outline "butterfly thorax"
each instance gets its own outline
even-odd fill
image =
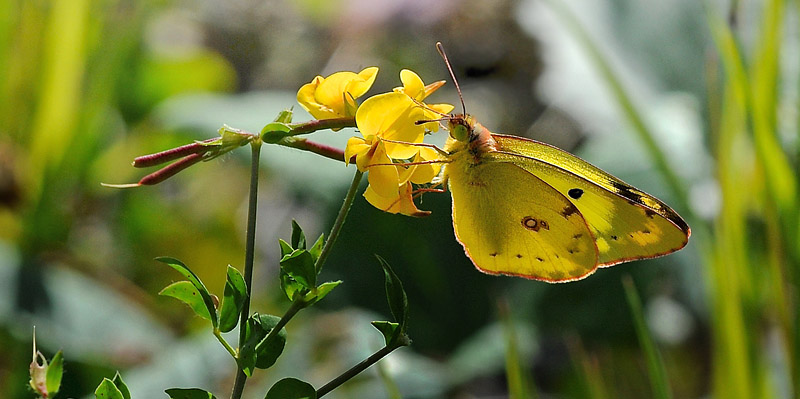
[[[455,115],[451,115],[448,121],[448,129],[451,133],[445,149],[454,157],[468,157],[471,164],[480,164],[484,154],[497,150],[497,143],[492,137],[491,132],[480,124],[470,114],[459,114]]]

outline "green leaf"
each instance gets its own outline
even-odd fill
[[[218,324],[217,314],[215,306],[210,294],[205,286],[199,278],[184,264],[179,260],[169,257],[159,257],[154,260],[167,264],[187,278],[195,287],[201,296],[210,316],[210,319],[214,328],[216,328]]]
[[[46,376],[46,384],[47,392],[53,397],[59,390],[63,374],[63,355],[60,349],[54,356],[47,367]]]
[[[256,355],[256,360],[255,367],[262,369],[270,368],[281,354],[285,346],[287,335],[285,328],[282,328],[273,339],[267,340],[266,334],[264,339],[259,342],[255,349]],[[268,334],[279,322],[281,318],[273,315],[259,315],[260,325]]]
[[[276,336],[274,342],[263,342],[270,330],[277,324],[280,319],[279,317],[270,315],[261,315],[254,313],[248,320],[246,327],[244,345],[241,346],[239,357],[239,364],[242,369],[248,376],[252,376],[252,371],[256,368],[268,368],[273,364],[282,352],[286,339],[286,333],[285,329],[281,329]]]
[[[273,385],[266,395],[265,399],[317,399],[316,392],[313,386],[306,382],[293,378],[284,378]]]
[[[381,332],[384,337],[386,346],[393,344],[397,340],[400,333],[400,324],[387,321],[372,321],[371,324],[377,329]]]
[[[288,108],[290,109],[286,109],[280,112],[273,122],[287,123],[287,124],[292,122],[293,114],[293,107]]]
[[[315,288],[317,275],[313,257],[306,249],[296,249],[290,254],[282,258],[280,262],[281,269],[287,273],[291,277],[306,288],[311,289]]]
[[[171,284],[158,293],[161,295],[175,298],[185,303],[199,316],[207,320],[211,320],[211,317],[201,295],[190,281],[183,280]]]
[[[247,289],[246,284],[240,272],[232,266],[228,265],[226,281],[223,299],[220,309],[220,316],[219,329],[223,332],[229,332],[236,326],[238,319],[244,305],[247,295]]]
[[[337,286],[343,282],[339,280],[337,281],[324,283],[317,287],[305,296],[304,300],[308,306],[313,304],[321,300],[331,292]]]
[[[316,263],[322,251],[324,244],[324,234],[321,234],[312,247],[308,250],[310,254],[311,254],[314,261]]]
[[[282,268],[280,272],[281,287],[285,294],[290,301],[294,301],[297,294],[300,293],[305,293],[308,289],[298,282],[293,278],[285,271]]]
[[[208,392],[201,389],[195,388],[170,388],[165,391],[171,399],[217,399],[214,395]]]
[[[407,297],[401,282],[388,263],[381,257],[377,255],[376,256],[383,269],[385,277],[385,285],[387,298],[391,312],[396,322],[399,323],[402,333],[406,332],[405,331],[408,314],[408,304]]]
[[[119,372],[116,372],[116,373],[112,381],[122,394],[124,399],[131,399],[131,395],[128,387],[124,381],[123,381],[121,376]]]
[[[282,139],[286,137],[291,136],[291,127],[285,123],[277,122],[271,122],[262,128],[261,133],[261,137],[264,142],[269,143],[276,143]]]
[[[672,394],[663,361],[646,325],[644,318],[641,302],[633,282],[629,275],[623,278],[623,284],[627,300],[633,317],[634,325],[638,339],[645,353],[647,360],[647,368],[650,381],[652,385],[653,393],[652,397],[656,398],[665,399],[672,398]]]
[[[294,248],[292,248],[290,244],[281,239],[279,239],[280,248],[281,252],[281,258],[293,252]]]
[[[95,395],[96,399],[126,399],[122,393],[119,388],[115,385],[113,381],[107,378],[104,378],[95,391]]]
[[[296,249],[306,249],[306,241],[304,233],[302,229],[296,221],[292,219],[292,240],[291,238],[292,247]]]

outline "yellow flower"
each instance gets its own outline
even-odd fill
[[[328,119],[342,117],[351,117],[355,115],[358,106],[355,100],[365,94],[373,84],[378,72],[378,67],[368,67],[357,74],[353,72],[337,72],[325,78],[318,76],[311,82],[302,86],[297,93],[297,102],[316,119]]]
[[[364,196],[368,202],[377,208],[390,213],[398,213],[409,216],[421,217],[429,215],[432,212],[419,210],[413,202],[413,189],[411,183],[406,183],[401,188],[398,196],[392,198],[382,197],[377,194],[370,185],[365,191]]]
[[[432,93],[445,84],[445,81],[439,81],[426,85],[416,73],[407,69],[403,69],[400,73],[400,77],[403,87],[398,87],[393,89],[394,92],[402,92],[420,103]],[[425,104],[426,109],[424,109],[423,116],[420,120],[432,120],[441,118],[445,114],[450,113],[454,107],[450,104]],[[432,122],[422,125],[423,128],[434,132],[438,131],[439,126],[439,122]]]
[[[429,215],[430,211],[422,211],[417,208],[413,200],[414,193],[412,184],[423,184],[430,183],[439,173],[441,165],[434,163],[422,163],[431,160],[435,160],[439,158],[435,150],[423,147],[410,164],[395,163],[398,173],[398,189],[396,193],[392,190],[390,195],[386,195],[381,190],[373,188],[372,181],[364,194],[368,202],[377,208],[390,213],[398,213],[406,215],[419,217]]]
[[[391,158],[387,154],[384,142],[378,136],[370,135],[365,139],[357,137],[351,137],[348,142],[345,152],[345,160],[347,163],[352,156],[356,155],[356,165],[361,172],[369,172],[368,175],[369,186],[379,195],[383,197],[397,197],[399,188],[399,176],[397,168],[394,166]]]
[[[426,130],[438,131],[439,121],[418,125],[418,121],[439,119],[453,109],[453,105],[445,104],[428,105],[421,102],[429,95],[444,84],[443,80],[426,86],[416,73],[409,70],[402,70],[400,75],[403,86],[396,88],[391,92],[370,97],[361,104],[355,114],[356,124],[363,137],[352,137],[348,141],[344,156],[347,163],[355,155],[358,169],[363,172],[368,172],[369,186],[363,196],[374,206],[384,211],[414,216],[422,216],[430,213],[418,209],[413,201],[414,193],[413,184],[428,184],[439,174],[442,165],[435,163],[425,163],[439,159],[438,153],[433,149],[415,144],[422,143]]]

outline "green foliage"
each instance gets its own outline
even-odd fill
[[[214,395],[204,390],[196,388],[171,388],[164,391],[169,395],[170,399],[217,399]]]
[[[386,295],[392,315],[395,321],[399,326],[401,335],[405,333],[408,316],[408,300],[401,281],[394,272],[389,264],[381,256],[375,255],[384,271]]]
[[[117,371],[112,381],[117,388],[122,394],[124,399],[131,399],[131,394],[127,385],[123,380],[121,374]]]
[[[47,392],[52,396],[56,395],[60,389],[63,375],[63,354],[60,349],[53,357],[47,366],[46,377],[46,382]]]
[[[96,399],[131,399],[125,397],[123,393],[116,385],[113,381],[105,377],[100,384],[96,389],[94,393]]]
[[[284,378],[273,385],[266,395],[265,399],[316,399],[317,397],[315,389],[309,384],[296,378]]]
[[[217,328],[218,322],[216,308],[210,294],[205,286],[202,282],[187,266],[177,259],[169,257],[159,257],[155,260],[167,264],[187,278],[198,292],[209,315],[211,321],[214,328]]]
[[[247,297],[247,288],[244,279],[239,271],[235,268],[229,265],[227,269],[226,280],[224,290],[224,294],[220,309],[220,318],[219,329],[223,332],[229,332],[235,327],[237,323]]]
[[[207,320],[211,321],[211,316],[207,307],[201,295],[193,283],[189,281],[183,280],[171,284],[158,293],[160,295],[172,297],[181,301],[187,305],[199,316]]]
[[[634,285],[633,280],[627,275],[623,280],[623,284],[639,342],[645,354],[648,373],[653,391],[653,398],[666,399],[673,397],[670,388],[668,378],[661,355],[656,346],[645,322],[641,301]]]
[[[241,346],[238,360],[241,368],[248,376],[252,376],[252,373],[255,368],[267,369],[273,365],[282,352],[285,345],[287,335],[284,327],[276,334],[269,335],[270,331],[277,326],[281,318],[276,316],[268,315],[260,315],[256,312],[248,320],[245,335],[244,345]]]

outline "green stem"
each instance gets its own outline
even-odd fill
[[[315,266],[317,273],[319,273],[336,241],[354,200],[363,174],[363,172],[356,170],[353,180],[338,214],[336,219],[318,259],[317,260]]]
[[[291,306],[284,314],[276,325],[270,330],[268,334],[261,342],[268,342],[274,338],[295,315],[307,305],[301,296],[298,299],[294,300]]]
[[[217,328],[216,327],[213,331],[214,335],[218,340],[234,359],[236,359],[237,355],[236,354],[236,350],[230,346],[230,345],[224,338],[221,334],[221,331]]]
[[[242,309],[239,327],[239,343],[238,341],[239,352],[244,344],[246,332],[246,324],[249,317],[249,310],[251,298],[255,243],[256,218],[257,206],[258,181],[261,140],[257,138],[251,142],[252,155],[251,160],[251,178],[250,182],[248,215],[246,235],[246,251],[245,258],[244,277],[246,284],[247,294]],[[238,369],[233,389],[230,399],[241,399],[247,376],[241,368]]]
[[[317,390],[316,393],[318,399],[365,370],[369,367],[374,364],[393,351],[403,345],[401,344],[395,344],[391,346],[385,346],[356,365],[339,376],[335,378]]]

